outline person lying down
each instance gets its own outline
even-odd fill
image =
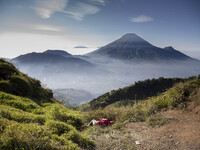
[[[110,121],[107,119],[103,118],[102,120],[98,121],[94,119],[90,121],[91,122],[87,125],[90,126],[96,126],[94,125],[106,126],[111,125],[115,123],[115,121]]]

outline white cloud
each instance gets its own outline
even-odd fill
[[[58,32],[63,30],[60,28],[60,27],[52,25],[44,25],[41,24],[37,25],[33,25],[32,28],[33,29],[44,31],[51,31]]]
[[[71,17],[77,20],[81,21],[85,16],[95,14],[99,12],[100,10],[100,8],[96,6],[99,5],[105,5],[106,1],[104,0],[89,0],[85,2],[75,1],[75,3],[72,3],[72,6],[68,6],[68,4],[69,0],[37,0],[36,3],[37,4],[33,7],[32,8],[41,18],[46,19],[52,17],[50,16],[56,12],[61,12],[67,14]]]
[[[70,11],[62,11],[64,12],[71,15],[71,17],[75,19],[80,21],[87,15],[95,14],[101,10],[97,7],[93,5],[85,3],[79,2],[80,3],[76,3],[76,4],[73,8],[73,9],[68,10]]]
[[[153,18],[143,15],[140,15],[140,16],[133,18],[130,19],[131,22],[140,23],[153,21]]]
[[[46,18],[50,18],[52,14],[54,14],[56,12],[62,12],[66,6],[68,2],[68,0],[37,0],[36,2],[36,6],[32,7],[40,17],[46,19]]]
[[[88,1],[94,4],[103,5],[105,5],[106,1],[105,3],[105,0],[90,0]]]

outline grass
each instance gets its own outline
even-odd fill
[[[42,87],[40,81],[36,79],[34,79],[25,74],[21,72],[12,64],[2,59],[0,59],[0,91],[20,96],[27,97],[31,99],[39,104],[40,103],[48,102],[52,102],[53,95],[51,90]]]
[[[82,148],[87,149],[93,149],[95,146],[93,142],[84,134],[80,132],[83,124],[80,112],[70,109],[59,103],[44,103],[41,105],[39,105],[32,100],[31,99],[0,92],[0,149],[25,149],[58,150],[66,150],[70,149],[74,150]]]
[[[152,97],[146,100],[140,101],[135,101],[134,104],[122,106],[124,102],[110,105],[103,109],[94,110],[85,112],[83,112],[84,120],[83,120],[86,125],[90,120],[94,119],[99,120],[103,118],[107,118],[111,120],[117,121],[114,125],[107,127],[102,127],[96,126],[88,127],[85,132],[95,143],[97,149],[103,149],[107,150],[112,149],[123,149],[132,150],[137,149],[137,145],[133,143],[137,140],[141,140],[141,137],[147,135],[141,135],[141,133],[137,133],[137,130],[125,130],[124,128],[127,123],[134,122],[141,122],[139,121],[145,122],[147,126],[155,127],[164,125],[167,121],[165,117],[163,116],[161,112],[173,109],[181,109],[187,107],[187,102],[194,101],[199,106],[200,84],[200,79],[195,79],[182,83],[177,83],[174,87],[159,95],[155,97]]]
[[[154,115],[158,113],[161,111],[165,111],[171,109],[178,108],[182,108],[186,107],[188,101],[193,100],[197,102],[198,104],[199,100],[199,97],[194,97],[196,90],[200,88],[200,79],[195,79],[184,83],[179,83],[177,84],[172,88],[163,93],[156,97],[152,97],[146,100],[140,101],[136,101],[134,105],[132,106],[125,106],[115,107],[115,105],[110,105],[103,109],[94,110],[90,111],[84,113],[84,122],[88,122],[93,119],[94,119],[98,120],[103,118],[107,118],[110,120],[114,120],[118,122],[129,122],[134,118],[138,121],[146,121],[148,122],[154,118],[158,118],[162,116],[158,116]],[[192,99],[193,96],[194,98]]]
[[[157,126],[161,126],[165,124],[166,123],[166,119],[163,115],[159,114],[155,114],[150,116],[146,119],[146,124],[153,127]]]
[[[111,126],[110,127],[102,128],[104,127],[99,127],[93,126],[95,127],[91,127],[86,130],[85,131],[89,137],[91,137],[95,142],[97,149],[101,149],[108,150],[116,148],[120,150],[124,149],[129,150],[135,150],[136,148],[135,144],[134,143],[136,139],[134,138],[135,132],[133,131],[129,131],[117,130]]]
[[[46,119],[44,115],[38,115],[22,111],[22,110],[17,109],[10,107],[5,107],[4,105],[0,105],[0,116],[9,120],[13,120],[18,122],[27,123],[37,123],[43,125],[45,123]]]
[[[79,149],[78,145],[64,139],[60,138],[56,135],[52,136],[51,130],[49,130],[46,128],[42,126],[40,126],[36,124],[30,124],[13,122],[13,121],[10,122],[4,118],[0,118],[1,124],[1,129],[0,145],[0,149],[32,149],[51,150],[57,149],[62,150],[66,150],[70,149],[72,150]],[[2,127],[2,122],[4,123]]]

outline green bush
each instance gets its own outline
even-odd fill
[[[63,111],[60,111],[58,107],[56,106],[54,107],[53,107],[51,111],[51,115],[55,121],[56,120],[60,121],[70,124],[78,129],[82,129],[81,128],[83,124],[81,119],[77,116],[70,114],[70,115]]]
[[[53,95],[52,90],[41,87],[41,85],[40,81],[29,77],[25,74],[22,73],[18,70],[10,63],[2,59],[0,59],[0,91],[3,91],[12,94],[20,96],[32,98],[35,102],[40,103],[38,104],[45,102],[52,102]]]
[[[10,123],[8,119],[2,118],[0,115],[0,133],[4,133],[3,132]]]
[[[62,134],[67,133],[72,130],[74,130],[76,129],[72,126],[65,123],[59,121],[49,120],[45,123],[46,128],[47,127],[55,134],[61,135]]]
[[[72,141],[67,139],[63,137],[58,136],[54,134],[54,135],[51,136],[51,138],[55,140],[60,143],[60,144],[65,146],[66,150],[80,150],[80,149],[77,144],[73,143]]]
[[[46,117],[42,115],[38,115],[22,111],[21,111],[17,109],[6,107],[8,108],[4,107],[6,106],[0,105],[0,116],[2,116],[2,117],[7,119],[12,120],[19,122],[28,123],[38,123],[42,125],[45,123],[46,119]]]
[[[74,150],[78,149],[77,145],[76,145],[71,142],[67,142],[66,140],[64,141],[66,142],[62,143],[61,139],[54,140],[56,139],[52,138],[51,137],[51,132],[46,129],[46,128],[39,126],[36,124],[22,124],[14,123],[8,126],[7,126],[3,133],[0,136],[0,149],[28,149],[47,150]]]
[[[33,92],[30,85],[28,81],[25,77],[17,75],[11,76],[11,79],[10,79],[12,83],[15,90],[14,91],[13,90],[14,94],[22,96],[29,97],[31,95],[32,95]]]
[[[37,112],[38,110],[38,114],[40,114],[43,112],[39,113],[39,111],[43,111],[41,110],[41,106],[40,106],[34,102],[30,99],[17,96],[14,96],[10,94],[5,93],[0,91],[0,105],[7,105],[15,108],[20,109],[24,111],[30,112],[34,112],[32,111]]]
[[[1,58],[0,65],[0,79],[6,80],[9,79],[10,76],[14,74],[18,75],[19,73],[19,71],[10,63],[6,62],[5,60],[3,63]]]
[[[34,109],[38,108],[37,105],[32,104],[34,103],[26,103],[22,101],[10,100],[4,99],[6,100],[0,100],[0,104],[2,104],[14,107],[14,108],[21,109],[21,110],[30,112]]]
[[[9,93],[12,91],[12,86],[10,82],[6,80],[1,80],[0,83],[0,91],[1,91]]]
[[[72,141],[77,144],[81,147],[84,148],[88,148],[93,149],[95,146],[93,142],[93,141],[90,140],[87,136],[82,134],[79,132],[75,130],[71,130],[71,131],[66,134],[66,133],[61,136],[62,137]]]

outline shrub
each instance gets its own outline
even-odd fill
[[[53,133],[56,134],[60,135],[64,133],[67,133],[72,130],[74,130],[76,129],[72,126],[65,123],[59,121],[49,120],[45,123],[45,127],[46,126],[51,130],[52,130]]]
[[[0,83],[0,91],[1,91],[9,93],[12,91],[12,86],[10,82],[6,80],[1,80]]]
[[[31,123],[38,123],[42,125],[44,124],[46,120],[45,116],[41,115],[37,115],[30,113],[18,110],[19,109],[16,109],[8,107],[7,108],[4,106],[0,106],[0,116],[4,117],[2,118],[8,118],[6,119],[13,120],[18,122]]]
[[[40,81],[29,77],[25,74],[22,73],[18,70],[10,63],[2,59],[0,59],[0,90],[6,92],[16,95],[32,98],[38,103],[43,102],[52,102],[53,95],[52,90],[41,87],[41,85]]]
[[[14,107],[14,108],[21,109],[21,110],[30,112],[34,109],[38,108],[37,105],[36,105],[32,103],[26,103],[23,101],[11,100],[3,99],[5,100],[1,100],[0,103],[1,104],[2,104]]]
[[[51,111],[51,114],[54,120],[56,120],[68,123],[69,124],[70,124],[78,129],[82,129],[81,128],[83,124],[82,121],[79,117],[74,115],[70,115],[63,111],[61,112],[57,106],[54,106]]]
[[[65,146],[66,150],[79,150],[79,149],[78,145],[69,140],[66,139],[66,138],[58,136],[54,134],[54,135],[51,136],[51,138],[55,140],[61,144],[61,145]]]
[[[61,144],[61,139],[57,139],[57,140],[51,138],[51,132],[44,128],[35,124],[21,124],[15,123],[10,125],[4,130],[4,131],[2,135],[0,135],[0,149],[28,149],[47,150],[69,150],[67,149],[74,150],[79,148],[74,144],[65,140],[65,142]]]
[[[14,94],[22,96],[28,97],[33,94],[31,93],[33,92],[29,83],[27,79],[22,76],[16,75],[10,77],[12,78],[10,79],[13,85],[14,89]]]
[[[10,76],[14,74],[18,75],[19,73],[19,72],[12,64],[5,61],[3,62],[1,58],[0,65],[0,79],[7,80]]]
[[[93,141],[90,140],[87,136],[82,134],[79,132],[75,130],[71,130],[71,131],[66,134],[66,133],[61,136],[62,137],[72,141],[77,144],[81,147],[84,148],[88,148],[93,149],[95,146],[93,142]]]
[[[8,119],[2,118],[0,115],[0,133],[4,133],[3,132],[10,123]]]

